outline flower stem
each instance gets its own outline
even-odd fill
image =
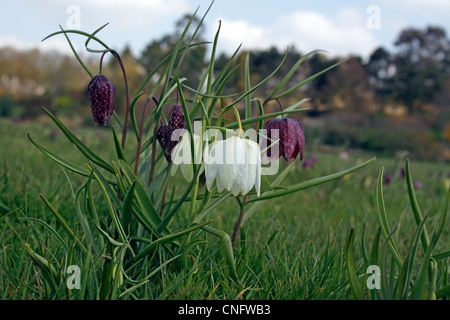
[[[243,200],[241,209],[240,214],[237,221],[235,225],[234,232],[232,238],[232,245],[233,249],[235,249],[238,237],[242,223],[243,218],[245,214],[245,206],[247,202],[249,196],[245,195]]]
[[[126,95],[126,108],[125,119],[123,129],[122,140],[121,145],[123,150],[125,150],[125,146],[128,127],[129,120],[130,98],[128,82],[128,80],[124,65],[122,60],[120,56],[115,50],[109,49],[109,50],[119,62],[123,75],[125,85]]]
[[[156,136],[159,126],[159,122],[156,122],[153,134],[152,148],[151,161],[150,173],[148,183],[147,187],[148,186],[149,187],[153,179],[154,173],[154,169],[156,161],[156,154],[155,156],[156,150],[156,145],[157,141]]]
[[[190,206],[190,212],[189,216],[192,216],[194,212],[196,203],[196,199],[198,190],[199,182],[199,175],[193,178],[197,180],[196,181],[193,187],[192,198]]]
[[[103,60],[104,57],[107,52],[108,52],[110,51],[107,51],[103,52],[103,53],[100,60],[99,75],[100,75],[102,74]]]
[[[139,164],[139,160],[141,151],[142,139],[145,115],[148,103],[149,103],[150,99],[147,99],[145,103],[143,108],[141,120],[140,125],[139,136],[136,154],[135,166],[134,173],[137,177],[137,175]]]
[[[154,169],[156,161],[156,157],[155,152],[156,154],[156,145],[157,141],[156,137],[158,130],[159,126],[159,122],[157,121],[156,121],[154,130],[153,135],[152,145],[151,164],[149,179],[147,185],[147,187],[149,187],[153,179],[154,173]],[[156,98],[154,97],[152,97],[152,99],[156,105],[156,109],[158,106],[158,102]]]
[[[225,113],[230,110],[233,110],[234,114],[235,114],[236,120],[238,123],[238,127],[239,129],[238,134],[239,134],[243,131],[240,117],[239,112],[236,107],[232,106],[224,109],[223,110],[219,116],[217,122],[217,126],[221,126],[221,123]]]

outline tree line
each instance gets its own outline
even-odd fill
[[[433,25],[422,29],[406,28],[399,33],[391,51],[383,47],[376,48],[367,60],[357,56],[345,57],[331,57],[318,51],[307,58],[287,85],[292,85],[333,65],[340,64],[307,84],[282,103],[287,106],[303,98],[310,98],[308,116],[312,117],[339,112],[346,115],[342,121],[366,121],[378,117],[389,117],[421,119],[438,140],[450,140],[450,111],[448,106],[450,87],[450,41],[444,29]],[[24,51],[6,47],[0,49],[0,116],[29,117],[39,114],[42,105],[71,114],[75,110],[88,117],[89,112],[86,88],[89,78],[74,57],[55,52],[45,53],[36,49]],[[134,56],[128,46],[122,50],[121,55],[126,67],[131,88],[136,88],[157,63],[173,50],[189,16],[183,16],[176,24],[173,32],[151,41],[138,56]],[[243,65],[248,54],[252,85],[256,84],[275,70],[287,52],[271,47],[264,50],[244,51],[238,52],[230,68],[240,66],[230,79],[229,85],[222,94],[242,93],[245,87]],[[191,47],[180,70],[180,77],[187,77],[187,85],[196,88],[205,69],[209,56],[208,43]],[[264,99],[296,62],[307,53],[298,48],[291,46],[284,62],[280,69],[265,87],[266,92],[259,90],[254,94]],[[116,86],[117,101],[119,113],[124,102],[124,89],[120,67],[111,59],[103,71]],[[219,71],[231,56],[221,52],[216,58],[215,65]],[[98,69],[98,57],[85,56],[86,62],[92,71]],[[194,37],[194,43],[206,43],[203,28]]]

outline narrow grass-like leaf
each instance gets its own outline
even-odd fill
[[[372,243],[370,255],[370,259],[369,261],[371,265],[377,265],[378,263],[378,258],[379,244],[381,233],[381,227],[378,227],[377,231],[375,235]]]
[[[283,190],[276,191],[272,193],[267,195],[263,195],[258,198],[252,199],[248,201],[248,203],[270,199],[283,196],[289,194],[315,186],[321,184],[337,179],[359,169],[364,167],[369,164],[373,162],[377,158],[373,158],[353,167],[336,173],[321,177],[310,180],[297,184],[287,187]]]
[[[151,200],[145,190],[143,186],[130,167],[123,161],[119,160],[119,164],[122,170],[130,185],[135,181],[136,185],[135,190],[135,199],[141,209],[140,213],[144,215],[143,217],[146,222],[146,225],[150,224],[152,232],[156,231],[161,222],[161,218],[158,213]],[[159,230],[164,230],[163,228]]]
[[[206,226],[202,227],[202,229],[209,233],[214,235],[220,238],[225,246],[225,251],[226,259],[228,263],[231,272],[231,276],[236,280],[238,280],[237,272],[236,267],[235,260],[233,252],[231,239],[229,235],[229,234],[224,231],[213,228],[211,227]]]
[[[56,286],[57,273],[55,268],[50,264],[48,260],[41,256],[31,249],[31,246],[27,243],[25,243],[25,250],[34,263],[42,272],[44,279],[46,280],[47,294],[50,294],[56,290],[57,284]]]
[[[53,234],[64,249],[67,254],[69,250],[69,249],[67,245],[63,239],[59,234],[57,231],[44,221],[39,219],[27,217],[23,217],[25,218],[19,218],[26,221],[38,223],[42,225],[46,228]]]
[[[186,200],[192,189],[197,182],[201,169],[204,165],[203,163],[203,165],[199,165],[195,168],[193,178],[183,194],[176,203],[164,217],[161,222],[161,223],[158,228],[159,232],[160,231],[167,227],[170,222],[176,213],[182,205]],[[193,146],[192,139],[191,141],[191,147]]]
[[[275,99],[279,99],[287,95],[301,87],[309,82],[313,80],[319,76],[332,69],[336,67],[347,60],[349,59],[345,59],[321,71],[306,79],[302,81],[296,85],[287,90],[273,98]]]
[[[362,228],[361,237],[360,246],[361,244],[361,251],[364,262],[366,264],[368,263],[368,259],[365,246],[365,237],[366,223],[364,223]]]
[[[86,216],[83,212],[81,207],[82,199],[83,201],[82,194],[83,190],[85,190],[84,186],[78,190],[75,197],[75,211],[78,219],[82,227],[83,231],[90,246],[94,245],[93,244],[93,238],[89,223]]]
[[[113,222],[115,227],[122,242],[126,242],[126,236],[122,226],[117,215],[117,213],[112,204],[111,199],[108,195],[105,186],[100,179],[96,173],[95,174],[94,172],[93,177],[96,181],[99,188],[102,194],[104,200]]]
[[[425,255],[423,259],[423,263],[421,267],[413,289],[411,295],[411,299],[414,300],[423,299],[425,294],[425,286],[427,275],[428,270],[431,261],[437,261],[431,258],[432,252],[441,236],[443,231],[445,227],[446,219],[447,221],[448,210],[445,210],[444,214],[438,221],[434,229],[433,235],[425,253]],[[450,188],[449,193],[450,195]]]
[[[266,201],[260,201],[251,205],[247,205],[247,209],[246,209],[244,217],[243,217],[241,225],[244,225],[247,220],[257,212],[258,212],[261,207],[265,202]],[[279,186],[282,182],[288,175],[291,170],[295,165],[294,161],[293,163],[292,161],[281,173],[278,174],[276,179],[271,183],[271,186],[274,187]],[[272,190],[261,193],[261,196],[271,195],[274,191]]]
[[[99,217],[98,216],[94,201],[92,189],[92,176],[93,172],[92,171],[87,182],[86,183],[86,188],[88,196],[88,203],[89,209],[91,213],[94,224],[99,225],[100,225]],[[103,250],[104,246],[104,242],[101,234],[97,229],[98,233],[97,234],[98,246],[100,250]]]
[[[109,48],[104,42],[88,33],[78,30],[61,30],[63,31],[58,31],[51,34],[45,37],[42,41],[42,42],[51,37],[55,36],[55,35],[71,33],[76,34],[82,35],[91,39],[92,40],[94,40],[104,47],[105,49],[109,49]]]
[[[272,92],[269,96],[266,101],[267,101],[271,100],[272,96],[273,98],[277,92],[288,82],[295,72],[306,59],[311,55],[318,52],[322,51],[327,52],[323,50],[315,50],[306,54],[299,59],[280,82]]]
[[[418,202],[415,195],[412,179],[409,166],[409,159],[406,159],[405,169],[406,173],[406,180],[410,202],[416,224],[419,225],[423,218],[422,215]],[[425,251],[426,251],[429,244],[429,238],[426,226],[424,226],[421,236],[422,245]]]
[[[43,147],[31,138],[31,135],[28,133],[27,135],[29,140],[43,153],[51,159],[58,163],[64,167],[74,172],[83,176],[89,176],[90,172],[87,170],[79,166],[68,161],[63,159],[54,153]]]
[[[210,58],[210,62],[209,62],[207,71],[208,75],[208,79],[207,84],[206,91],[208,94],[211,93],[214,71],[215,57],[217,45],[221,27],[221,22],[219,19],[219,25],[216,33],[214,39]]]
[[[423,227],[427,217],[426,215],[416,229],[416,231],[407,256],[403,265],[400,272],[399,278],[397,282],[398,284],[396,298],[399,299],[407,299],[407,293],[408,285],[411,280],[411,276],[413,269],[413,265],[415,256],[418,248],[418,244]]]
[[[78,61],[82,67],[88,74],[92,79],[93,75],[93,74],[82,60],[75,49],[73,45],[66,32],[63,33],[73,53]],[[64,29],[60,26],[61,30],[64,31]]]
[[[67,222],[57,211],[45,197],[41,194],[39,194],[41,198],[44,202],[46,206],[50,209],[51,212],[62,226],[63,228],[66,232],[75,242],[80,249],[85,253],[87,253],[87,250],[76,235]]]
[[[208,205],[209,206],[206,206],[204,210],[203,209],[197,217],[196,217],[194,221],[197,223],[201,221],[205,216],[211,212],[218,206],[226,200],[232,196],[230,192],[226,192],[222,194]]]
[[[61,121],[48,110],[45,107],[44,110],[51,118],[55,123],[62,131],[66,136],[76,147],[82,154],[94,163],[98,165],[108,171],[114,174],[114,169],[107,163],[102,159],[94,153],[77,138]]]
[[[185,235],[190,233],[200,228],[204,227],[208,224],[212,222],[212,220],[209,220],[202,223],[196,224],[186,228],[169,234],[159,238],[154,241],[142,250],[132,261],[133,265],[129,269],[133,268],[143,259],[147,256],[151,254],[159,245],[163,245],[174,241],[180,238]]]
[[[436,299],[440,299],[446,296],[450,295],[450,285],[448,285],[444,287],[437,290],[436,293]]]
[[[382,181],[383,177],[384,167],[382,167],[378,176],[376,194],[378,214],[378,219],[382,230],[385,237],[388,238],[388,235],[391,233],[388,220],[384,202],[382,186]],[[389,238],[389,248],[395,260],[399,266],[403,266],[403,262],[393,238]]]
[[[135,95],[137,95],[141,92],[151,79],[159,70],[162,66],[166,65],[169,60],[173,58],[174,52],[171,52],[159,62],[151,72],[149,72],[147,76],[141,85],[136,92]],[[179,52],[183,51],[189,48],[201,45],[207,44],[209,42],[201,42],[197,43],[191,44],[189,46],[185,46],[181,48],[180,48]],[[166,73],[167,69],[165,67],[165,71],[161,73],[163,75],[159,78],[162,79],[162,76]],[[160,80],[159,82],[158,80],[158,84],[155,88],[155,89],[159,87]]]
[[[118,137],[117,134],[117,133],[113,126],[111,127],[112,129],[113,135],[116,152],[118,159],[125,161],[125,156],[123,148],[122,150],[121,142]]]
[[[88,46],[89,42],[94,38],[94,36],[108,25],[109,25],[109,22],[96,29],[92,34],[91,33],[88,37],[88,38],[85,43],[85,47],[88,52],[98,53],[102,53],[107,51],[108,50],[110,49],[102,50],[98,50],[90,49]]]
[[[225,107],[231,107],[237,104],[242,100],[244,99],[260,87],[276,74],[277,72],[284,62],[287,56],[288,52],[288,49],[282,60],[275,70],[268,76],[256,85],[249,90],[248,90],[237,99],[235,101]]]
[[[124,229],[127,234],[131,231],[129,230],[131,221],[133,205],[134,195],[136,185],[136,181],[133,181],[125,196],[123,203],[122,210],[122,224]]]
[[[161,98],[165,95],[170,83],[171,79],[173,75],[172,73],[177,56],[189,28],[198,10],[198,7],[197,9],[192,15],[189,21],[179,38],[172,53],[172,55],[167,67],[165,77],[165,81],[162,90],[161,89],[160,101],[164,99]],[[187,51],[183,51],[183,57],[186,52]],[[180,58],[180,63],[184,59]],[[178,68],[180,65],[179,63]]]
[[[299,108],[301,109],[289,110],[281,111],[257,116],[242,120],[241,121],[242,126],[244,126],[263,120],[270,118],[279,116],[298,112],[308,110],[308,108]],[[238,122],[234,122],[224,126],[224,128],[229,129],[234,129],[238,128]]]
[[[450,257],[450,251],[448,251],[438,254],[432,256],[435,260],[446,259],[444,258]]]
[[[347,239],[345,254],[346,260],[347,271],[351,288],[354,295],[355,299],[359,300],[363,300],[363,293],[360,281],[359,280],[355,263],[354,258],[354,254],[353,252],[354,232],[352,228],[349,235]]]
[[[99,298],[100,300],[104,300],[108,299],[109,294],[111,290],[111,283],[113,275],[113,267],[114,267],[112,259],[111,245],[108,245],[108,251],[109,255],[104,257],[104,261],[102,271],[102,275],[100,287],[99,292]]]
[[[141,92],[134,97],[130,104],[130,108],[129,113],[130,111],[130,117],[134,131],[136,136],[136,140],[138,141],[140,136],[139,127],[137,123],[135,111],[136,104],[139,98],[143,95],[144,95],[144,92]]]
[[[249,69],[250,54],[248,53],[247,52],[245,60],[244,77],[245,90],[246,92],[250,91],[251,87],[250,80],[250,67]],[[251,96],[249,93],[245,98],[245,117],[246,119],[251,117],[252,116],[251,111]]]

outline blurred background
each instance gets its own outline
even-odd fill
[[[257,84],[276,68],[290,47],[285,63],[264,89],[257,91],[254,96],[263,101],[300,57],[313,50],[324,50],[311,56],[304,62],[287,87],[339,62],[345,61],[282,100],[283,107],[287,107],[304,98],[311,98],[305,105],[310,109],[295,115],[303,122],[308,142],[341,150],[363,150],[375,155],[391,157],[405,151],[415,158],[443,162],[450,162],[450,38],[448,34],[450,25],[450,2],[437,0],[391,1],[322,1],[314,3],[303,1],[256,1],[216,0],[212,6],[195,41],[212,41],[221,21],[216,66],[218,71],[242,43],[235,60],[242,65],[249,52],[252,85]],[[110,22],[97,36],[120,53],[127,69],[132,95],[149,71],[170,51],[193,12],[199,7],[197,17],[201,18],[212,2],[200,0],[141,0],[130,2],[122,0],[42,1],[3,1],[0,5],[0,118],[6,118],[0,123],[45,122],[41,106],[46,107],[75,124],[92,124],[86,88],[90,78],[76,60],[64,36],[59,35],[40,42],[46,36],[63,28],[92,32],[104,24]],[[187,84],[195,89],[210,55],[210,45],[193,47],[179,75],[187,78]],[[125,95],[120,66],[114,61],[108,60],[102,72],[116,84],[117,113],[123,112]],[[91,70],[97,73],[100,55],[86,52],[84,48],[85,37],[71,35],[72,42]],[[224,94],[242,93],[245,87],[242,67],[233,77]],[[268,103],[268,109],[279,109],[278,103]]]

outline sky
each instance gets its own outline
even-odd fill
[[[283,51],[290,45],[303,53],[318,49],[327,50],[329,57],[355,55],[367,59],[379,45],[393,51],[395,41],[400,31],[406,27],[423,28],[430,25],[444,28],[448,34],[450,30],[450,0],[344,0],[340,1],[262,0],[215,0],[205,19],[205,39],[212,42],[220,24],[218,51],[232,54],[241,43],[243,49],[264,49],[274,46]],[[76,29],[90,33],[106,23],[110,24],[97,35],[110,47],[120,52],[127,44],[137,57],[151,41],[173,32],[175,23],[183,14],[192,13],[198,8],[198,17],[204,16],[212,0],[77,0],[2,0],[0,4],[0,47],[13,46],[22,49],[39,48],[43,50],[55,50],[70,53],[70,48],[63,35],[54,36],[41,43],[43,38],[52,33],[60,30],[60,26],[65,29]],[[74,35],[70,37],[78,51],[83,50],[85,37]]]

